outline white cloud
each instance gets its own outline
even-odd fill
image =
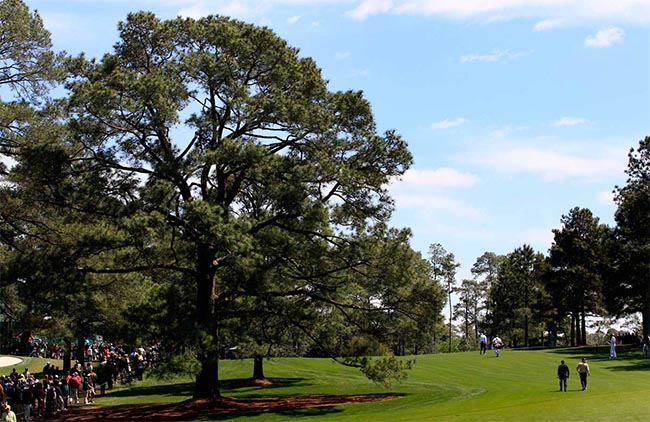
[[[282,7],[330,5],[341,5],[349,9],[345,14],[353,19],[362,20],[381,14],[402,14],[431,16],[437,15],[460,19],[481,19],[487,22],[522,18],[548,21],[542,27],[553,21],[561,19],[572,24],[584,22],[650,24],[650,10],[647,0],[470,0],[263,0],[227,0],[219,2],[204,0],[138,0],[138,4],[143,3],[142,8],[146,9],[148,4],[162,5],[167,8],[181,8],[186,11],[211,9],[211,13],[219,13],[231,16],[242,17],[251,16],[252,12],[260,16]],[[113,2],[132,3],[134,0],[113,0]],[[92,3],[92,0],[84,0],[84,3]],[[218,10],[214,10],[215,4],[219,4]]]
[[[210,13],[206,7],[202,3],[198,3],[193,5],[179,10],[178,12],[178,16],[189,18],[196,19],[209,15]]]
[[[426,218],[431,218],[432,213],[439,212],[450,215],[456,218],[465,218],[475,221],[485,221],[484,216],[469,203],[444,195],[434,193],[434,189],[443,189],[448,188],[457,189],[468,188],[476,185],[481,182],[478,176],[468,173],[464,173],[452,168],[441,168],[433,170],[428,169],[420,170],[410,169],[399,179],[395,178],[390,185],[391,196],[395,199],[396,205],[400,210],[409,209],[426,214]]]
[[[563,25],[565,20],[561,19],[545,19],[541,21],[540,21],[534,26],[534,30],[537,31],[543,31],[558,27]]]
[[[351,53],[347,51],[345,52],[337,52],[336,55],[336,59],[341,60],[351,57]]]
[[[197,19],[212,14],[216,14],[233,17],[240,19],[244,19],[261,14],[263,5],[245,0],[234,0],[234,1],[214,3],[203,1],[198,1],[188,7],[184,7],[179,10],[177,15]],[[179,4],[185,5],[188,2],[179,2]]]
[[[573,23],[588,22],[616,22],[640,24],[650,23],[650,9],[646,1],[632,0],[467,0],[396,0],[392,1],[384,0],[364,0],[358,6],[347,12],[349,16],[361,20],[383,13],[398,14],[423,15],[427,16],[440,15],[460,19],[481,19],[488,21],[522,18],[534,18],[543,19],[540,29],[554,25],[560,16],[565,20]]]
[[[572,178],[603,178],[620,174],[625,168],[625,154],[614,155],[603,151],[600,156],[592,157],[564,151],[560,151],[550,146],[546,149],[535,147],[519,147],[515,146],[508,148],[492,149],[490,153],[481,156],[476,159],[501,172],[516,173],[530,173],[537,174],[545,181],[557,182]]]
[[[358,20],[363,20],[372,15],[390,12],[393,7],[393,2],[390,0],[364,0],[355,8],[347,12],[346,11],[346,15]]]
[[[442,129],[446,129],[456,127],[461,125],[467,122],[468,121],[464,118],[460,117],[453,120],[446,119],[441,121],[436,122],[431,124],[431,128],[435,130]]]
[[[287,23],[290,25],[292,25],[296,23],[300,18],[300,16],[291,16],[287,18]]]
[[[459,60],[460,63],[483,62],[494,62],[507,61],[514,60],[532,53],[532,51],[524,52],[519,52],[515,53],[505,50],[496,49],[489,53],[485,54],[473,54],[461,56]]]
[[[402,176],[401,183],[405,183],[411,185],[423,186],[452,187],[470,187],[475,185],[480,182],[480,178],[475,175],[467,173],[461,173],[455,169],[451,168],[441,168],[434,170],[418,170],[410,169]]]
[[[425,210],[428,215],[434,210],[441,211],[452,215],[455,217],[467,218],[476,221],[484,219],[480,212],[469,204],[447,197],[428,194],[398,193],[392,195],[397,205],[401,208],[408,208],[421,210]]]
[[[586,38],[585,43],[586,46],[599,48],[604,47],[608,47],[618,42],[622,41],[625,35],[625,31],[620,28],[613,27],[605,29],[599,31],[594,35]]]
[[[553,121],[553,126],[571,126],[584,125],[590,123],[589,119],[584,118],[574,117],[562,117],[562,118],[554,122]]]

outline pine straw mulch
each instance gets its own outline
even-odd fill
[[[67,410],[56,417],[46,420],[53,421],[121,421],[146,421],[150,422],[179,421],[189,421],[199,418],[203,420],[221,420],[246,415],[252,416],[264,413],[276,413],[286,415],[311,415],[335,412],[334,407],[344,405],[367,403],[395,399],[400,396],[394,395],[324,395],[273,396],[250,398],[244,398],[222,397],[218,399],[191,399],[175,403],[143,405],[123,405],[103,407],[97,405],[71,406]]]
[[[395,396],[339,395],[308,395],[304,396],[251,398],[241,399],[223,397],[217,400],[203,399],[193,399],[171,404],[141,405],[125,405],[106,407],[83,406],[73,407],[62,413],[58,417],[46,420],[67,421],[162,421],[189,421],[200,417],[204,420],[228,419],[236,416],[253,415],[264,413],[277,413],[287,415],[293,415],[305,414],[311,409],[333,407],[343,405],[364,403],[394,399]],[[328,409],[323,409],[321,413],[328,413]]]

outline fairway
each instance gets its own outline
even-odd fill
[[[301,394],[396,394],[402,398],[378,403],[309,409],[289,415],[268,414],[234,419],[262,421],[286,420],[291,416],[310,416],[309,420],[361,421],[529,421],[650,421],[650,360],[644,359],[638,350],[619,353],[620,359],[609,360],[607,348],[583,348],[534,351],[519,351],[505,349],[498,359],[491,353],[481,356],[476,352],[417,356],[414,368],[406,382],[385,390],[366,380],[354,369],[346,368],[324,359],[275,359],[265,362],[267,377],[283,379],[277,386],[269,388],[253,388],[225,391],[225,395],[243,396]],[[252,365],[250,361],[226,361],[221,364],[222,379],[250,376]],[[582,391],[575,367],[582,356],[588,359],[592,373],[587,391]],[[555,370],[561,359],[565,360],[571,370],[568,392],[560,392]]]
[[[472,352],[415,356],[416,362],[406,381],[386,389],[369,381],[356,369],[343,366],[325,358],[276,358],[264,361],[265,376],[274,382],[268,385],[249,385],[239,382],[252,376],[253,362],[249,359],[220,361],[221,388],[223,396],[243,398],[306,395],[360,395],[397,396],[397,399],[361,404],[305,408],[241,416],[199,417],[192,420],[278,421],[297,420],[322,421],[391,421],[554,421],[604,421],[650,421],[650,359],[643,359],[640,350],[619,351],[619,359],[609,360],[607,347],[587,347],[572,349],[532,350],[527,351],[504,349],[498,359],[489,350],[487,356]],[[148,404],[180,402],[191,398],[193,389],[192,376],[186,376],[168,381],[161,381],[149,376],[129,386],[120,384],[106,396],[98,398],[94,406],[108,408],[118,405],[135,405],[136,409]],[[592,372],[587,391],[582,391],[575,367],[583,356],[588,359]],[[20,364],[2,368],[4,374],[27,367],[34,373],[39,372],[46,359],[25,358]],[[557,366],[563,358],[571,369],[567,392],[560,392],[556,372]]]

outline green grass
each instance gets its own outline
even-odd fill
[[[397,399],[374,403],[307,409],[286,414],[275,413],[232,418],[228,420],[266,422],[309,417],[310,421],[506,421],[635,421],[650,422],[650,359],[643,359],[639,350],[621,352],[616,360],[608,360],[608,348],[591,348],[519,351],[506,349],[498,359],[491,353],[481,357],[477,352],[415,356],[416,363],[407,380],[388,389],[376,385],[364,378],[358,370],[341,366],[327,359],[285,358],[265,361],[265,375],[278,381],[273,385],[262,387],[241,387],[235,380],[249,378],[252,373],[252,360],[233,360],[220,362],[220,376],[222,380],[222,394],[235,397],[277,396],[301,394],[350,394],[397,395]],[[130,387],[121,386],[105,397],[98,400],[98,405],[137,404],[180,401],[191,397],[193,384],[189,376],[167,384],[151,379],[135,383]],[[592,374],[587,392],[581,390],[575,367],[582,356],[588,357]],[[562,358],[572,369],[568,392],[558,392],[556,368]],[[17,371],[25,366],[19,363]]]

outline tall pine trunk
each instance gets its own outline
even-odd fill
[[[218,356],[219,344],[217,316],[215,310],[215,295],[214,291],[215,277],[212,263],[214,254],[208,246],[199,247],[197,270],[197,295],[196,299],[198,328],[201,335],[212,338],[211,342],[200,342],[202,349],[197,357],[201,365],[201,370],[196,379],[195,385],[194,398],[220,398],[218,371]]]
[[[449,342],[448,340],[449,353],[451,353],[452,349],[452,316],[453,312],[452,308],[451,289],[451,284],[449,281],[448,286],[448,290],[449,310],[450,310],[449,317]]]
[[[527,312],[527,308],[526,310],[526,314],[524,320],[524,347],[528,347],[529,345],[529,320]]]
[[[645,294],[645,303],[641,312],[641,322],[643,325],[643,339],[646,340],[650,334],[650,289]]]
[[[71,369],[71,358],[72,344],[71,340],[67,337],[62,338],[64,342],[63,353],[63,371],[70,371]]]
[[[77,344],[75,350],[75,355],[76,361],[80,363],[84,369],[85,365],[85,338],[87,338],[83,335],[81,335],[77,336],[78,339]]]
[[[587,344],[587,340],[586,321],[586,313],[584,309],[585,308],[583,308],[581,316],[582,318],[582,322],[581,326],[582,332],[582,345],[586,345]]]
[[[576,329],[575,327],[576,335],[576,345],[579,346],[583,344],[582,336],[581,319],[581,314],[578,310],[575,315],[575,321]]]
[[[576,344],[576,322],[577,318],[575,312],[571,312],[571,318],[570,339],[570,346],[575,348]]]
[[[201,363],[201,373],[196,377],[195,386],[194,398],[220,398],[220,393],[218,385],[218,362],[216,354],[209,353],[198,357]]]

